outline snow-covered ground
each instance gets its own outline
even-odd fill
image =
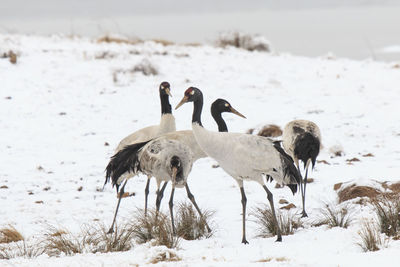
[[[173,251],[182,259],[178,262],[162,262],[157,265],[210,266],[248,266],[252,265],[293,266],[396,266],[400,245],[400,241],[391,241],[381,251],[365,253],[357,244],[360,221],[371,216],[371,210],[364,206],[356,206],[356,221],[347,229],[310,226],[320,215],[324,202],[335,201],[337,196],[333,188],[335,183],[353,181],[366,185],[373,179],[381,181],[398,181],[400,161],[400,122],[398,118],[400,98],[400,68],[398,62],[387,63],[341,59],[330,56],[319,58],[309,58],[276,53],[249,52],[233,48],[223,49],[210,47],[164,46],[151,42],[134,45],[98,42],[84,38],[46,37],[15,35],[0,35],[0,55],[12,50],[18,54],[17,64],[11,64],[7,58],[0,58],[0,186],[7,186],[0,190],[0,227],[13,225],[28,238],[43,230],[43,223],[64,226],[77,232],[82,224],[99,220],[107,224],[111,222],[116,202],[116,192],[108,184],[102,192],[105,167],[119,141],[128,134],[142,127],[158,123],[160,115],[158,85],[165,80],[171,82],[173,107],[177,104],[187,87],[196,86],[202,90],[205,98],[203,123],[206,128],[216,130],[216,126],[209,113],[209,105],[217,98],[224,98],[249,119],[245,120],[229,113],[225,116],[230,132],[245,132],[249,129],[271,123],[283,126],[291,120],[300,118],[315,121],[321,129],[324,147],[318,159],[327,161],[330,165],[319,163],[310,176],[316,180],[308,186],[307,203],[309,218],[304,219],[306,227],[298,230],[292,236],[283,236],[283,243],[276,243],[274,238],[256,238],[256,225],[252,216],[248,216],[247,230],[249,245],[241,244],[241,212],[240,193],[235,181],[221,169],[211,167],[215,162],[209,158],[196,161],[188,181],[199,205],[204,208],[216,211],[214,218],[217,231],[210,239],[195,241],[181,241],[179,248]],[[151,264],[151,259],[161,248],[143,244],[123,253],[86,254],[69,257],[1,260],[0,266],[126,266]],[[134,198],[123,199],[118,219],[122,221],[144,204],[145,177],[139,176],[128,183],[127,190],[137,194]],[[257,183],[245,183],[249,212],[261,203],[267,203],[266,194]],[[185,105],[174,113],[178,129],[190,129],[192,105]],[[146,58],[159,69],[159,74],[154,76],[126,72]],[[276,189],[270,184],[276,203],[283,198],[301,208],[301,194],[292,196],[288,188]],[[343,147],[344,157],[333,157],[329,150],[334,147]],[[185,190],[176,190],[176,202],[187,199]],[[149,206],[155,206],[155,184],[153,180]],[[361,160],[350,165],[345,161],[355,157]],[[167,199],[161,204],[164,211],[168,210]],[[362,157],[371,152],[375,157]]]

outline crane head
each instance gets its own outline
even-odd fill
[[[170,84],[167,82],[165,81],[161,83],[160,86],[159,91],[160,89],[160,94],[164,94],[169,96],[172,97],[172,95],[170,91]]]

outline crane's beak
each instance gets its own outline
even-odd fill
[[[247,118],[246,117],[232,107],[230,107],[230,112],[235,114],[243,118]]]
[[[175,111],[177,109],[185,103],[188,102],[188,97],[186,96],[185,95],[176,107],[175,106]]]
[[[172,167],[172,180],[174,184],[176,181],[176,177],[178,170],[176,167]]]
[[[165,91],[167,94],[168,95],[171,97],[172,97],[172,95],[170,91],[170,88],[166,88]]]

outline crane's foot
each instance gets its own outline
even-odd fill
[[[114,230],[112,226],[108,231],[107,234],[111,234],[114,233]]]
[[[280,236],[278,236],[276,241],[274,242],[282,242],[282,237]]]
[[[302,214],[301,218],[308,217],[307,213],[306,213],[304,209],[302,212]]]
[[[247,239],[243,237],[242,240],[241,244],[242,243],[244,244],[248,244],[250,243],[246,240]]]

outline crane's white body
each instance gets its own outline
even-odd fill
[[[264,181],[263,176],[268,175],[274,178],[277,183],[284,184],[294,183],[284,175],[281,160],[280,153],[276,150],[272,141],[268,138],[246,134],[222,132],[215,132],[209,131],[194,122],[192,125],[194,135],[202,150],[209,156],[215,159],[225,171],[240,183],[244,180],[253,180],[263,185]]]

